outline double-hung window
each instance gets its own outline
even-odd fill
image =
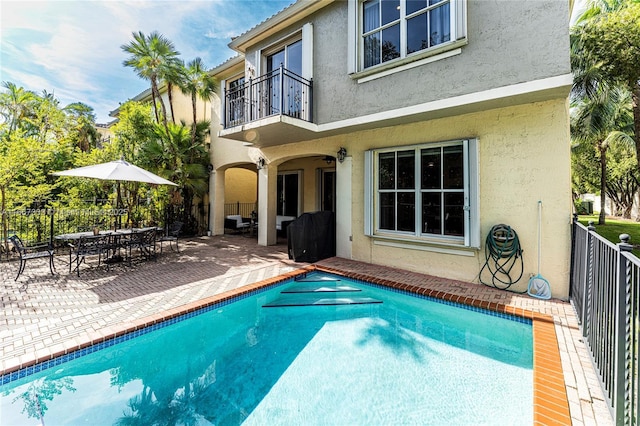
[[[363,71],[390,62],[404,62],[418,59],[452,48],[459,47],[459,43],[455,42],[466,38],[465,0],[360,0],[353,3],[352,20],[350,26],[352,33],[356,35],[352,40],[358,45],[353,51],[357,57],[350,72]]]
[[[382,149],[367,152],[366,188],[368,196],[365,218],[366,235],[426,241],[477,247],[479,242],[477,158],[477,143],[474,139],[425,144],[407,147]]]

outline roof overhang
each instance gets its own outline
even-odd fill
[[[259,24],[250,30],[237,37],[233,38],[228,45],[231,49],[244,54],[249,47],[257,44],[270,37],[278,32],[287,28],[304,18],[335,1],[336,0],[298,0],[298,1],[275,15]]]

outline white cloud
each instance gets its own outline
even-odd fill
[[[248,30],[290,3],[286,1],[215,0],[199,1],[158,0],[154,1],[84,0],[14,1],[1,0],[0,5],[0,39],[1,61],[0,80],[13,82],[35,92],[53,91],[63,104],[80,101],[93,107],[100,122],[111,121],[108,112],[118,107],[119,102],[123,102],[147,88],[148,84],[139,78],[132,69],[123,67],[122,63],[127,56],[120,47],[132,41],[132,33],[140,31],[146,34],[158,31],[174,43],[185,63],[199,55],[210,68],[234,55],[227,45],[232,37]]]

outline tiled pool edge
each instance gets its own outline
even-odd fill
[[[572,424],[567,394],[564,382],[564,376],[553,316],[497,303],[478,300],[470,297],[462,296],[379,278],[359,273],[351,273],[324,266],[314,265],[314,269],[343,276],[348,278],[366,281],[404,291],[497,312],[526,318],[532,320],[534,345],[533,376],[533,401],[534,425],[568,425]]]
[[[50,348],[38,351],[30,356],[25,356],[5,364],[4,370],[0,370],[0,378],[21,370],[80,351],[93,345],[97,345],[172,319],[233,299],[261,290],[315,270],[312,265],[271,278],[267,279],[205,298],[195,302],[173,308],[166,311],[148,316],[135,321],[103,328],[92,334],[87,334],[66,342],[64,346],[60,344],[55,344]]]
[[[530,319],[533,325],[534,345],[534,390],[534,424],[545,425],[564,425],[571,424],[569,409],[556,333],[552,316],[491,302],[482,301],[475,299],[407,284],[400,283],[363,274],[345,272],[337,269],[316,265],[312,265],[279,276],[251,284],[137,320],[133,322],[105,328],[96,333],[78,338],[71,342],[67,342],[65,346],[58,344],[27,357],[23,357],[0,372],[1,376],[81,350],[165,321],[269,287],[315,270],[323,271],[385,286],[404,291],[488,310]]]

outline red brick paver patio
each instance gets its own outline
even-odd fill
[[[16,283],[17,262],[0,261],[1,296],[0,329],[0,372],[8,371],[100,338],[116,327],[122,328],[148,317],[247,285],[293,271],[308,265],[289,261],[284,245],[266,247],[258,246],[254,239],[236,235],[195,238],[181,242],[181,253],[166,251],[154,262],[134,262],[133,266],[115,265],[108,271],[92,263],[82,268],[80,278],[68,272],[64,255],[56,256],[58,275],[51,277],[46,262],[30,264]],[[319,266],[448,293],[552,315],[561,359],[572,425],[611,425],[612,421],[585,345],[582,341],[574,310],[569,303],[556,300],[545,301],[473,284],[450,280],[338,258],[332,258],[318,262]]]

